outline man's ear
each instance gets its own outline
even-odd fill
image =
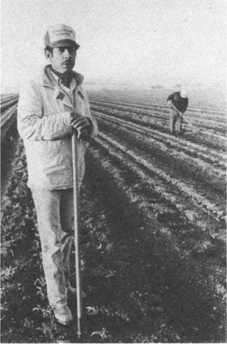
[[[51,59],[52,55],[50,51],[46,50],[45,51],[45,56],[51,63]]]

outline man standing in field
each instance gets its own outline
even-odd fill
[[[182,123],[183,115],[185,112],[188,106],[188,99],[187,94],[186,92],[182,90],[182,91],[173,93],[168,96],[167,101],[171,106],[171,110],[170,117],[169,125],[170,133],[172,134],[176,133],[177,135],[182,133]]]
[[[43,264],[47,288],[48,299],[58,322],[65,325],[72,321],[72,314],[67,305],[67,299],[69,295],[76,296],[76,289],[70,285],[69,276],[69,260],[74,231],[73,220],[74,220],[73,195],[72,150],[71,139],[74,129],[77,133],[78,184],[81,185],[85,170],[84,158],[86,141],[95,136],[98,130],[95,119],[91,116],[88,98],[81,86],[84,77],[73,70],[79,46],[76,42],[74,29],[66,25],[54,25],[49,28],[44,38],[45,47],[44,51],[49,64],[45,66],[40,77],[28,83],[20,94],[18,109],[18,131],[24,142],[28,167],[28,185],[31,189],[36,210],[41,243]]]

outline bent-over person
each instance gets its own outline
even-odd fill
[[[183,91],[177,92],[175,92],[169,95],[167,99],[167,103],[170,104],[171,108],[169,123],[169,127],[171,135],[176,133],[177,135],[182,133],[182,117],[186,110],[188,106],[188,97],[186,92],[182,90]]]

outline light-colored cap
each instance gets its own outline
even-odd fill
[[[180,95],[182,98],[187,98],[188,96],[186,91],[185,90],[181,90]]]
[[[58,24],[60,25],[56,25],[50,26],[46,33],[44,38],[44,42],[45,48],[48,46],[52,48],[60,47],[73,46],[77,48],[78,50],[79,46],[76,42],[75,37],[75,31],[69,26],[62,24]]]

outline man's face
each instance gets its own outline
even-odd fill
[[[46,54],[46,56],[51,63],[53,68],[53,69],[62,74],[69,72],[71,72],[75,64],[76,54],[76,48],[71,46],[69,46],[65,47],[53,48],[53,54],[49,53],[50,54]]]

